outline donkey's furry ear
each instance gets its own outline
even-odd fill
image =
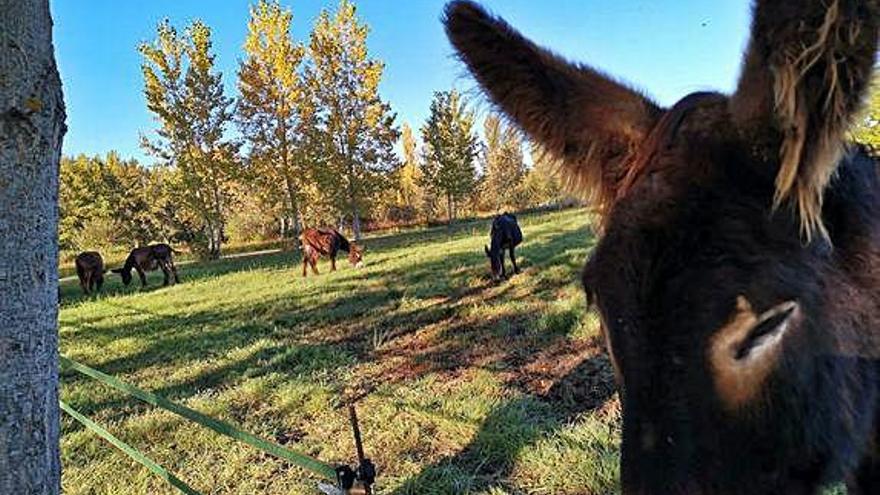
[[[738,87],[731,101],[731,113],[744,132],[766,133],[766,129],[774,129],[779,137],[770,153],[777,168],[775,205],[791,198],[797,205],[803,230],[807,236],[824,231],[821,221],[822,193],[838,163],[844,144],[846,130],[859,109],[869,85],[876,55],[880,17],[880,0],[759,0],[755,3],[751,37]]]
[[[662,111],[647,98],[588,67],[572,64],[526,39],[502,20],[491,16],[479,6],[469,1],[453,1],[447,5],[444,20],[448,37],[461,58],[494,103],[553,157],[559,159],[565,175],[581,192],[593,196],[603,205],[615,197],[618,184],[626,172],[627,159],[646,136]]]

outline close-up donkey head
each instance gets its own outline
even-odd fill
[[[609,354],[618,375],[623,413],[621,484],[625,494],[708,494],[813,493],[826,483],[845,479],[855,493],[880,493],[880,458],[875,457],[880,306],[880,188],[877,165],[864,151],[846,142],[848,128],[858,115],[873,75],[880,20],[878,0],[758,0],[754,6],[751,36],[733,94],[690,93],[668,108],[591,67],[567,61],[536,44],[474,3],[457,0],[446,7],[445,26],[454,48],[493,104],[559,163],[561,175],[596,207],[600,239],[582,274],[587,297],[598,309]]]

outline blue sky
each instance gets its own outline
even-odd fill
[[[543,0],[487,0],[482,3],[506,19],[527,36],[569,58],[592,65],[652,95],[660,103],[669,105],[688,92],[706,89],[730,91],[734,86],[748,32],[750,2],[743,0]],[[153,40],[157,23],[166,16],[180,29],[197,17],[212,27],[218,67],[223,73],[229,95],[235,95],[235,75],[246,31],[249,0],[154,0],[139,2],[128,0],[51,0],[55,29],[55,45],[67,105],[69,130],[64,143],[64,154],[102,154],[114,148],[124,156],[151,162],[139,148],[139,133],[151,134],[154,124],[143,99],[138,42]],[[444,0],[356,0],[360,17],[372,27],[368,43],[372,55],[387,63],[381,93],[398,114],[398,123],[407,122],[417,129],[425,119],[433,91],[455,88],[471,92],[476,86],[454,59],[439,20]],[[321,8],[334,9],[336,0],[282,0],[294,13],[294,38],[304,42]],[[480,112],[487,111],[487,105],[479,104]]]

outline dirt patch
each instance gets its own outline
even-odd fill
[[[579,340],[561,339],[536,354],[531,362],[516,373],[514,384],[532,394],[571,410],[593,410],[605,404],[612,396],[616,389],[613,368],[597,339]]]

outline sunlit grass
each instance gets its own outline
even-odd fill
[[[593,241],[585,210],[573,210],[521,216],[526,241],[517,253],[525,272],[501,284],[491,284],[482,246],[487,240],[488,222],[464,222],[454,226],[375,235],[367,239],[366,267],[357,271],[343,261],[334,274],[322,260],[320,276],[301,279],[299,262],[290,252],[185,266],[180,285],[161,288],[161,276],[152,274],[150,289],[125,288],[112,276],[102,295],[83,299],[74,281],[62,284],[61,345],[63,354],[269,439],[330,462],[351,462],[355,455],[344,404],[357,403],[368,452],[380,468],[378,494],[554,494],[615,493],[619,415],[606,358],[601,354],[595,319],[587,310],[578,280],[580,267]],[[64,373],[61,397],[204,493],[267,494],[315,493],[316,480],[308,473],[79,376]],[[64,493],[173,493],[172,488],[66,417],[63,426]]]

